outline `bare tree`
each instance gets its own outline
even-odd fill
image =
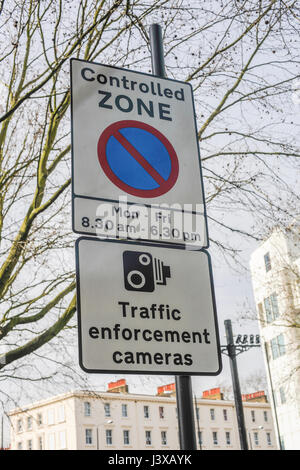
[[[293,96],[293,84],[297,81],[299,62],[299,6],[296,1],[268,0],[221,1],[155,0],[148,3],[141,0],[93,0],[21,1],[8,0],[0,2],[0,60],[1,64],[0,141],[0,290],[1,306],[0,329],[0,365],[3,375],[24,376],[19,370],[20,360],[47,348],[47,343],[62,345],[72,330],[76,308],[74,292],[73,237],[70,231],[70,119],[69,58],[75,57],[151,73],[148,30],[151,23],[158,22],[163,26],[167,73],[169,77],[191,82],[194,89],[211,240],[223,253],[238,254],[239,248],[230,241],[231,234],[259,240],[275,221],[284,222],[293,215],[299,196],[290,183],[290,172],[294,178],[299,153]],[[245,227],[239,225],[239,218],[246,214],[250,224]],[[35,366],[25,361],[26,368]]]

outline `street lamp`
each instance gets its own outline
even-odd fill
[[[221,352],[229,356],[230,362],[230,367],[232,379],[234,397],[237,419],[241,450],[248,450],[248,442],[243,409],[242,398],[240,387],[236,357],[240,353],[246,351],[250,348],[260,346],[260,340],[259,335],[249,335],[249,343],[248,340],[248,335],[239,335],[236,339],[236,344],[234,341],[231,320],[224,320],[227,345],[221,345]]]

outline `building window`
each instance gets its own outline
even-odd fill
[[[259,444],[258,432],[254,432],[254,443],[257,447]]]
[[[104,406],[104,411],[105,417],[109,417],[111,416],[110,405],[109,403],[105,403]]]
[[[267,445],[270,446],[272,445],[271,439],[271,435],[270,432],[267,432],[266,435],[267,441]]]
[[[196,417],[198,421],[200,418],[200,411],[198,407],[196,407]]]
[[[22,432],[23,430],[23,426],[22,419],[19,419],[17,422],[17,430],[18,432]]]
[[[52,433],[48,435],[48,449],[51,450],[55,450],[55,435],[56,434]]]
[[[163,406],[159,406],[159,417],[162,419],[164,419],[165,415],[164,417],[164,408]]]
[[[228,416],[227,409],[223,409],[223,415],[224,421],[227,421],[228,420]]]
[[[278,318],[279,317],[279,313],[278,302],[277,295],[276,293],[272,293],[270,296],[271,305],[272,309],[273,317],[274,320]]]
[[[106,444],[108,445],[112,445],[112,431],[111,429],[107,429],[105,432],[106,436]]]
[[[263,411],[264,421],[267,422],[268,422],[268,415],[267,411]]]
[[[124,445],[129,445],[130,443],[130,434],[129,430],[123,430],[123,439]]]
[[[277,294],[273,292],[270,296],[264,299],[264,306],[266,318],[267,323],[271,323],[279,317],[279,310],[278,305]]]
[[[62,449],[66,449],[67,445],[66,447],[66,432],[64,431],[60,431],[59,434],[60,448]]]
[[[213,443],[214,445],[218,445],[218,435],[216,431],[213,431],[212,434],[213,439]]]
[[[23,448],[22,442],[19,442],[17,445],[17,449],[20,450],[24,449]]]
[[[149,418],[150,415],[149,410],[149,406],[144,406],[144,418]]]
[[[271,340],[271,344],[272,358],[275,359],[285,354],[285,351],[284,338],[283,334],[281,334]]]
[[[48,425],[53,425],[54,423],[54,411],[53,409],[49,409],[48,412]]]
[[[252,422],[255,422],[255,411],[253,410],[251,410],[251,418]]]
[[[151,431],[147,430],[145,432],[145,441],[146,445],[151,445],[152,441],[151,440]]]
[[[264,299],[264,306],[266,318],[267,322],[269,323],[273,321],[271,306],[270,298],[268,297]]]
[[[32,441],[31,439],[27,441],[27,449],[29,450],[33,450]]]
[[[42,436],[39,436],[38,439],[38,446],[39,450],[43,450],[43,440]]]
[[[271,270],[271,264],[270,255],[268,251],[264,256],[265,269],[266,271],[267,272]]]
[[[30,416],[28,417],[27,418],[27,430],[32,430],[32,417]]]
[[[58,409],[58,422],[61,423],[65,421],[65,409],[64,405],[60,405]]]
[[[281,404],[285,404],[286,402],[286,398],[285,391],[283,387],[281,387],[279,388],[280,402]]]
[[[229,430],[228,432],[227,430],[225,434],[226,444],[229,445],[231,444],[231,438]]]
[[[163,445],[167,445],[167,432],[165,431],[161,431],[161,444]]]
[[[91,445],[93,443],[92,434],[92,429],[85,429],[85,441],[86,445]]]
[[[198,441],[199,447],[201,447],[203,443],[203,435],[202,431],[198,431]]]
[[[127,404],[122,404],[122,417],[128,417]]]
[[[42,426],[43,422],[42,418],[42,414],[40,413],[38,413],[37,418],[37,422],[38,426]]]
[[[91,416],[91,403],[89,402],[84,402],[84,416],[88,417]]]
[[[210,409],[210,417],[213,422],[215,419],[215,410],[214,409]]]

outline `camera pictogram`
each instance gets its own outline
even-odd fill
[[[167,278],[171,278],[170,270],[170,266],[166,266],[162,261],[156,258],[153,258],[151,254],[147,252],[129,251],[124,251],[123,254],[124,279],[125,285],[125,289],[130,291],[153,292],[155,288],[155,285],[167,285]]]

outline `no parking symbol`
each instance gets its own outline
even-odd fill
[[[178,159],[175,151],[169,140],[159,131],[155,128],[142,122],[131,120],[123,120],[112,124],[103,131],[98,141],[98,156],[99,162],[104,172],[111,182],[126,193],[139,197],[146,198],[153,198],[167,193],[175,184],[177,180],[179,171]]]

